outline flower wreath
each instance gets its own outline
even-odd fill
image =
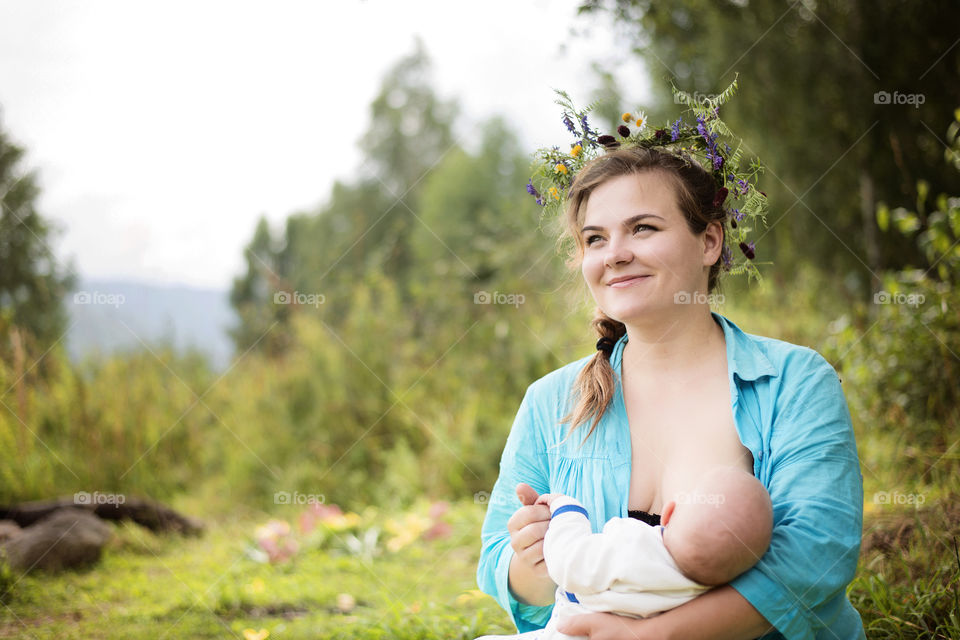
[[[762,279],[756,265],[755,260],[755,242],[747,239],[759,221],[766,225],[767,195],[756,188],[756,181],[765,168],[755,159],[745,168],[741,167],[742,143],[719,117],[719,108],[737,91],[737,77],[722,93],[714,97],[696,99],[672,85],[675,102],[687,106],[696,124],[687,124],[682,118],[652,131],[647,128],[647,119],[642,110],[624,113],[615,135],[601,135],[588,125],[588,115],[599,103],[594,103],[582,110],[577,110],[566,92],[558,90],[556,103],[563,108],[562,121],[575,139],[567,152],[555,147],[538,149],[533,174],[526,189],[543,208],[542,217],[562,212],[566,203],[565,197],[576,175],[586,163],[605,152],[622,146],[661,147],[682,157],[694,158],[715,177],[717,188],[714,204],[724,208],[729,226],[725,226],[725,241],[721,256],[723,271],[729,275],[747,274],[749,279]],[[730,245],[738,246],[741,256],[734,256]],[[727,143],[728,139],[735,144],[735,150]]]

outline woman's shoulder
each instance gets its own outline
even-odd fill
[[[829,370],[835,373],[835,369],[824,356],[812,347],[793,343],[782,339],[748,333],[744,331],[727,318],[723,318],[727,324],[725,331],[734,341],[733,355],[737,366],[761,374],[767,374],[782,377],[800,377]]]

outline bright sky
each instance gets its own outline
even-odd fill
[[[290,213],[312,209],[326,200],[334,179],[350,181],[361,161],[356,142],[368,126],[368,107],[388,66],[413,50],[415,35],[421,36],[434,65],[434,85],[440,96],[461,101],[463,130],[493,114],[503,114],[520,132],[527,151],[563,138],[552,87],[566,88],[579,104],[586,104],[596,83],[589,64],[596,60],[608,65],[621,59],[605,19],[595,24],[575,16],[577,1],[489,0],[482,2],[357,0],[282,2],[0,0],[0,126],[27,151],[25,167],[37,170],[42,191],[38,210],[62,229],[51,245],[61,262],[72,258],[81,276],[226,288],[243,269],[242,250],[262,214],[278,229]],[[614,66],[626,96],[637,102],[648,98],[646,70],[633,61]],[[590,32],[572,38],[571,27]]]

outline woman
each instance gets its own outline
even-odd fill
[[[509,612],[520,632],[543,627],[551,612],[555,587],[544,569],[542,544],[551,513],[545,506],[532,504],[540,493],[563,493],[577,498],[589,511],[595,533],[610,517],[631,515],[656,524],[663,505],[696,485],[701,470],[720,465],[734,465],[753,473],[769,491],[775,512],[771,547],[752,569],[683,605],[649,619],[630,619],[600,613],[581,616],[560,631],[598,638],[864,638],[863,624],[844,593],[856,570],[862,525],[862,479],[848,410],[835,370],[814,350],[747,334],[721,315],[709,311],[707,292],[714,292],[720,272],[727,217],[713,177],[699,165],[669,151],[634,147],[610,151],[587,164],[577,175],[568,195],[564,226],[576,245],[575,261],[598,307],[593,324],[600,336],[597,354],[571,363],[534,382],[526,392],[505,447],[483,527],[478,584]]]

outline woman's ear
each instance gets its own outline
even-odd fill
[[[703,264],[706,266],[712,266],[719,258],[723,248],[724,233],[722,224],[716,221],[709,223],[703,233],[704,259]]]

